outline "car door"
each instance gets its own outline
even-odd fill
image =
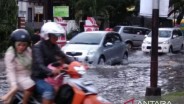
[[[133,42],[134,46],[138,47],[139,45],[140,47],[144,39],[146,34],[145,35],[145,30],[141,28],[134,28],[133,30],[134,34],[133,32],[134,35],[132,41],[133,39]]]
[[[134,36],[133,32],[133,28],[132,27],[128,27],[124,26],[125,27],[122,27],[120,32],[119,33],[121,36],[122,40],[126,42],[127,41],[132,41],[132,39]]]
[[[171,42],[171,43],[173,50],[174,51],[178,50],[178,42],[179,44],[178,40],[179,36],[178,37],[178,32],[175,28],[172,33]]]
[[[118,63],[120,59],[121,60],[123,58],[123,54],[126,49],[123,48],[126,48],[125,43],[123,43],[121,38],[119,34],[117,33],[113,33],[112,36],[114,45],[114,49],[113,53],[115,56],[114,60],[115,64],[117,61]]]
[[[112,33],[107,33],[104,39],[103,44],[103,54],[105,57],[107,64],[109,63],[112,64],[114,60],[115,56],[114,49],[115,51],[115,47],[113,46],[115,46],[113,40]]]
[[[178,29],[177,32],[178,35],[177,40],[177,48],[179,51],[182,47],[183,43],[183,37],[182,33],[180,29]]]

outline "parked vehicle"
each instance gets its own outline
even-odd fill
[[[116,26],[112,29],[115,31],[119,33],[120,34],[122,38],[125,42],[127,46],[128,50],[131,49],[133,48],[131,47],[140,47],[144,39],[146,34],[148,35],[151,30],[151,29],[143,27],[133,26]]]
[[[54,104],[112,104],[107,100],[102,97],[103,96],[98,95],[98,91],[97,90],[94,86],[93,82],[89,81],[85,81],[83,78],[83,76],[86,72],[87,71],[86,66],[85,67],[82,63],[75,61],[74,61],[70,63],[67,68],[61,70],[61,73],[54,77],[53,79],[57,80],[57,78],[62,77],[60,76],[64,77],[63,85],[61,85],[61,86],[56,94]],[[12,104],[22,104],[23,93],[19,92],[18,92],[15,97]],[[41,95],[40,98],[37,96],[33,96],[30,100],[29,104],[41,104]],[[61,64],[59,63],[53,63],[48,67],[57,67]]]
[[[73,57],[77,60],[81,62],[85,62],[86,63],[95,65],[100,64],[109,64],[111,65],[117,63],[127,63],[128,61],[128,54],[127,49],[125,44],[122,40],[120,35],[118,33],[111,31],[90,31],[88,32],[84,32],[80,33],[71,39],[62,49],[67,55]]]
[[[183,44],[184,38],[182,33],[180,29],[181,28],[159,28],[158,37],[158,52],[161,53],[165,53],[177,51],[181,50],[183,48]],[[149,32],[151,33],[147,36],[146,37],[143,42],[142,47],[142,51],[145,52],[150,52],[151,50],[151,40],[152,32]]]

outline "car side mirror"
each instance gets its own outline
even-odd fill
[[[173,38],[176,38],[177,36],[178,35],[173,35]]]
[[[66,41],[67,45],[70,41]]]
[[[145,38],[149,36],[147,35],[145,35]]]
[[[112,46],[114,44],[110,42],[108,42],[104,45],[107,46]]]

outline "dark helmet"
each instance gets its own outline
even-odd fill
[[[26,42],[30,42],[31,40],[31,38],[27,30],[23,29],[18,29],[14,30],[11,34],[10,39],[13,43],[17,41]]]

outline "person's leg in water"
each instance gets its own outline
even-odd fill
[[[11,101],[13,97],[16,93],[18,91],[18,87],[15,85],[11,87],[9,92],[3,96],[1,97],[0,98],[5,104],[10,104]]]
[[[41,79],[42,80],[36,80],[36,89],[38,92],[38,93],[42,95],[42,104],[53,104],[54,96],[55,98],[55,94],[54,91],[55,93],[53,86]]]

